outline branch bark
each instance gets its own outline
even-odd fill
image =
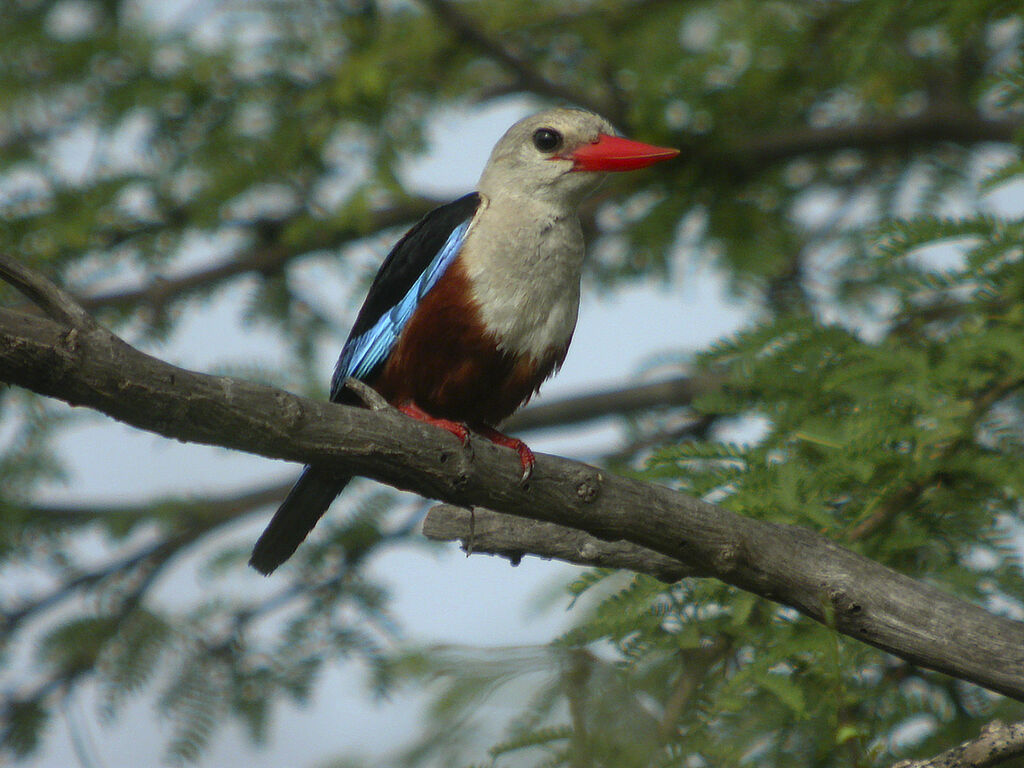
[[[932,758],[924,760],[902,760],[894,765],[893,768],[989,768],[1024,754],[1024,721],[1008,725],[997,720],[986,725],[978,738],[963,743]]]
[[[99,326],[79,332],[38,316],[0,309],[0,380],[78,405],[93,408],[133,426],[179,440],[222,446],[268,457],[327,466],[461,506],[478,506],[580,530],[605,541],[630,541],[728,583],[789,606],[841,632],[916,664],[964,679],[1024,701],[1024,624],[993,614],[869,560],[807,529],[746,518],[668,488],[610,475],[592,466],[541,454],[529,485],[518,483],[519,465],[507,450],[479,440],[473,453],[465,453],[450,435],[389,409],[372,411],[310,400],[276,389],[228,377],[206,375],[178,368],[138,351]]]
[[[479,508],[469,509],[442,503],[429,510],[422,526],[424,537],[440,541],[462,541],[461,548],[468,554],[481,553],[505,557],[515,567],[526,554],[587,566],[629,570],[650,575],[669,584],[686,577],[706,575],[680,561],[626,541],[607,542],[576,529]]]

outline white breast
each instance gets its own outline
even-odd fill
[[[461,258],[471,282],[473,294],[486,329],[496,338],[499,348],[518,356],[529,356],[536,360],[569,345],[576,323],[580,296],[580,281],[584,252],[582,231],[576,214],[552,210],[547,206],[517,200],[513,205],[485,200],[468,235]]]

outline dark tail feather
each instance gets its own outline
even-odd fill
[[[324,514],[338,494],[342,491],[352,478],[342,477],[307,466],[256,543],[249,564],[262,574],[268,575],[291,556]]]

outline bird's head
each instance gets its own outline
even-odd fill
[[[599,184],[605,173],[638,169],[677,156],[678,150],[654,146],[616,136],[613,126],[599,115],[579,109],[555,108],[527,117],[514,124],[497,143],[484,170],[478,188],[488,197],[510,196],[546,200],[557,205],[575,206]]]

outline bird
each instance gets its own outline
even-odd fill
[[[474,192],[430,211],[395,244],[377,272],[338,359],[331,382],[330,400],[355,406],[360,401],[345,383],[351,377],[365,383],[405,414],[453,433],[466,447],[472,433],[517,452],[524,482],[530,477],[536,458],[525,442],[497,431],[499,424],[529,400],[564,361],[577,321],[585,243],[577,208],[608,173],[639,169],[677,156],[680,151],[622,138],[607,119],[581,108],[557,107],[528,116],[512,125],[493,148]],[[302,473],[256,543],[249,564],[267,576],[291,556],[352,478],[311,464]]]

